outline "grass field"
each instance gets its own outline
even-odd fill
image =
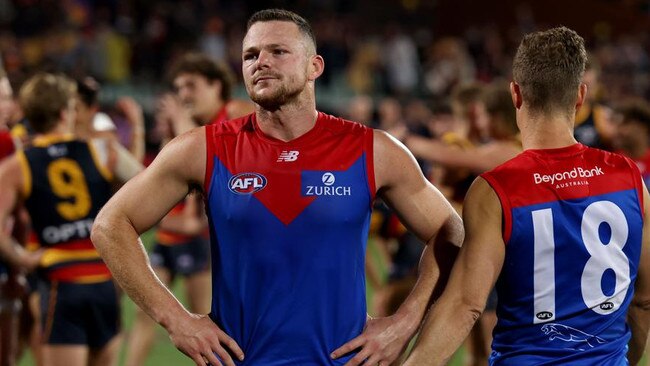
[[[158,325],[157,329],[155,345],[146,362],[143,366],[191,366],[195,364],[192,361],[177,350],[170,341],[165,330]],[[122,302],[123,320],[123,330],[126,334],[130,331],[133,321],[135,313],[135,305],[127,296],[123,296]],[[380,256],[376,255],[376,250],[371,243],[369,246],[369,253],[374,261],[378,261],[378,267],[386,271],[386,264],[381,261]],[[20,361],[19,366],[33,366],[34,362],[28,352]],[[463,353],[462,349],[449,364],[451,366],[461,366]],[[178,296],[180,300],[184,302],[183,293],[178,280],[172,290]],[[120,359],[120,366],[124,365],[124,358],[127,345],[123,343]],[[148,233],[142,237],[146,246],[150,246],[152,234]],[[371,299],[373,292],[371,288],[368,288],[368,299]]]

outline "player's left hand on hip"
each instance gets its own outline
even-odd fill
[[[380,364],[383,366],[391,365],[401,354],[408,343],[412,335],[405,329],[406,327],[400,326],[399,320],[394,316],[389,317],[369,319],[362,334],[346,343],[331,354],[331,358],[335,359],[356,350],[360,350],[357,354],[345,364],[345,366],[368,365],[375,365]]]

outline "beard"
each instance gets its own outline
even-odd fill
[[[248,92],[252,101],[262,107],[263,109],[271,111],[276,110],[296,99],[301,94],[305,87],[304,85],[294,85],[292,86],[285,83],[267,93],[261,95],[252,90]]]

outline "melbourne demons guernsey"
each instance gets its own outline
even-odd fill
[[[289,142],[283,142],[264,135],[257,126],[254,114],[220,124],[206,126],[207,158],[205,189],[212,247],[213,297],[211,318],[238,343],[246,355],[245,362],[235,362],[242,365],[343,365],[353,354],[334,361],[330,359],[330,353],[362,332],[366,319],[365,282],[365,250],[375,189],[373,163],[373,130],[362,125],[319,113],[314,127],[307,133]]]
[[[45,250],[40,265],[44,270],[46,278],[51,281],[90,283],[105,281],[111,277],[108,269],[96,251],[90,239],[90,232],[94,219],[102,206],[107,202],[111,195],[111,187],[112,173],[99,163],[99,157],[91,144],[80,140],[74,140],[72,136],[53,137],[47,135],[34,140],[34,146],[17,155],[21,162],[25,182],[23,196],[39,242]]]
[[[565,148],[542,150],[528,150],[492,171],[482,175],[498,195],[503,209],[503,234],[506,250],[502,272],[497,282],[498,302],[498,322],[494,332],[493,349],[490,365],[626,365],[627,344],[632,334],[626,323],[626,313],[631,300],[640,257],[643,220],[643,192],[640,174],[634,163],[623,156],[576,144]]]

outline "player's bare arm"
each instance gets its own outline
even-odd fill
[[[122,97],[117,101],[116,106],[125,116],[130,128],[130,139],[128,149],[138,162],[142,162],[145,155],[145,123],[142,108],[132,97]]]
[[[466,168],[478,174],[485,172],[514,157],[522,150],[512,143],[504,143],[494,142],[489,144],[467,149],[461,149],[455,146],[451,146],[442,142],[420,136],[410,135],[405,138],[404,142],[414,155],[420,158],[452,167]]]
[[[16,208],[20,203],[20,194],[24,185],[24,178],[23,173],[19,159],[16,154],[3,160],[0,164],[0,198],[0,256],[12,265],[30,270],[34,269],[39,263],[41,252],[37,252],[31,253],[27,251],[13,238],[9,230],[5,230],[6,224],[12,215]]]
[[[363,333],[334,352],[334,356],[339,356],[360,347],[363,349],[345,365],[373,364],[390,364],[396,360],[417,330],[428,306],[436,285],[443,286],[463,238],[463,231],[460,218],[439,191],[425,179],[415,160],[405,147],[383,131],[374,131],[374,161],[376,185],[378,193],[397,214],[405,225],[422,240],[427,244],[420,263],[418,279],[411,293],[395,314],[389,317],[369,320]]]
[[[237,344],[214,324],[207,316],[189,313],[155,276],[138,235],[155,225],[173,206],[187,195],[192,188],[201,186],[204,180],[206,152],[204,128],[191,131],[175,139],[164,148],[150,167],[128,182],[105,206],[100,212],[93,227],[92,240],[104,260],[123,289],[151,317],[167,329],[174,344],[198,365],[219,364],[215,352],[226,365],[235,365],[224,347],[228,347],[238,358],[243,358],[243,353]]]
[[[468,192],[465,202],[463,217],[466,232],[464,241],[458,259],[453,268],[449,283],[440,299],[426,320],[415,347],[404,365],[444,365],[461,344],[484,309],[490,291],[497,279],[502,267],[505,255],[505,245],[502,238],[501,227],[501,206],[496,194],[484,179],[478,177]]]
[[[647,216],[650,212],[650,195],[644,185],[644,216],[643,237],[641,254],[635,286],[635,292],[627,314],[627,320],[632,332],[632,337],[628,344],[628,359],[631,365],[636,365],[643,354],[645,348],[650,326],[650,221]]]

